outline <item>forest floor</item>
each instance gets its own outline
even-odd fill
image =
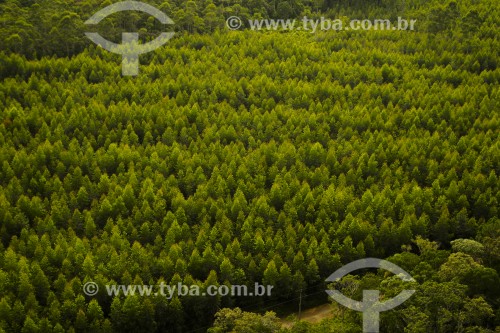
[[[325,319],[333,317],[334,313],[333,309],[330,303],[325,304],[321,305],[311,308],[307,309],[302,312],[300,320],[306,321],[310,323],[317,323]],[[288,328],[292,327],[298,316],[298,312],[280,320],[282,326]]]

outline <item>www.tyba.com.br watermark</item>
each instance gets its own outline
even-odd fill
[[[179,297],[190,296],[223,296],[248,297],[271,296],[273,286],[269,285],[262,285],[258,283],[254,284],[253,288],[243,285],[210,285],[205,288],[198,285],[186,285],[179,283],[172,285],[161,283],[157,285],[105,285],[105,293],[109,296],[131,296],[135,295],[142,296],[165,297],[169,300],[175,296]],[[99,285],[92,281],[88,281],[83,286],[83,291],[86,296],[96,296],[99,292]]]
[[[405,30],[414,31],[417,20],[413,19],[406,19],[399,16],[395,22],[388,19],[353,19],[349,20],[335,19],[330,19],[323,17],[316,19],[309,18],[305,16],[301,19],[249,19],[245,21],[239,17],[235,16],[231,16],[226,21],[227,28],[231,30],[239,30],[245,27],[255,31],[266,30],[270,31],[273,30],[304,31],[312,33],[319,31],[325,31],[372,30],[407,31]]]

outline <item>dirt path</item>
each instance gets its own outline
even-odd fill
[[[324,319],[328,318],[332,318],[334,313],[331,304],[324,304],[319,306],[305,310],[302,312],[300,320],[306,321],[312,323],[317,323]],[[280,320],[283,327],[287,327],[288,328],[292,326],[295,321],[291,318],[288,317]],[[297,317],[298,313],[294,313],[293,317]]]

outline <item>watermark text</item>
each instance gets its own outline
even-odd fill
[[[416,19],[407,19],[398,17],[396,22],[386,19],[352,19],[348,21],[337,19],[330,19],[323,17],[316,19],[309,18],[305,16],[301,19],[250,19],[245,22],[240,18],[236,16],[231,16],[226,21],[227,28],[231,30],[237,30],[241,29],[245,26],[251,30],[258,31],[264,30],[273,31],[281,30],[294,31],[304,31],[314,33],[319,31],[366,30],[411,31],[415,30]]]
[[[175,296],[181,297],[186,296],[232,296],[236,297],[271,296],[273,286],[269,285],[262,285],[256,282],[253,288],[245,285],[210,285],[205,288],[198,285],[185,285],[179,282],[175,285],[171,285],[163,283],[156,285],[105,285],[105,290],[107,295],[112,297],[117,296],[132,296],[134,295],[150,297],[165,297],[169,300]],[[88,296],[93,296],[97,295],[99,291],[99,287],[97,283],[91,281],[83,284],[83,293]]]

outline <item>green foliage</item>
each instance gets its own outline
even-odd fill
[[[89,30],[97,31],[114,42],[120,42],[122,32],[138,31],[142,41],[148,41],[157,37],[160,32],[170,29],[179,32],[208,34],[226,29],[225,22],[229,16],[238,16],[243,20],[268,18],[300,20],[304,17],[318,17],[322,14],[330,18],[351,18],[390,19],[395,21],[402,16],[418,20],[417,29],[439,35],[442,39],[470,37],[474,36],[480,39],[495,38],[499,14],[499,9],[495,1],[490,0],[478,2],[469,0],[465,2],[428,0],[414,0],[410,1],[396,0],[379,0],[374,2],[358,0],[341,1],[325,0],[275,0],[271,1],[255,0],[249,1],[205,0],[171,1],[150,0],[146,2],[165,12],[176,24],[172,27],[165,27],[148,14],[140,12],[123,12],[113,14],[101,21],[97,27],[85,26],[84,22],[99,10],[115,1],[57,1],[46,2],[6,0],[0,2],[0,22],[4,22],[0,27],[0,34],[3,40],[0,44],[0,51],[12,52],[35,58],[42,56],[72,56],[78,54],[91,44],[83,32]],[[497,59],[490,53],[483,53],[483,62],[477,62],[478,67],[492,69],[496,68]],[[383,67],[384,82],[392,82],[398,73],[390,63]],[[208,46],[205,41],[200,40],[191,44],[197,51]],[[91,82],[97,83],[101,80],[98,72],[91,72]],[[467,42],[466,49],[475,48]]]
[[[231,332],[254,333],[268,333],[277,332],[280,326],[276,315],[272,312],[268,312],[261,316],[257,314],[249,312],[245,312],[238,308],[230,309],[226,308],[221,310],[217,313],[213,328],[208,330],[209,333],[227,333]]]
[[[206,329],[215,320],[214,332],[278,331],[277,317],[234,310],[217,311],[223,307],[261,308],[296,298],[299,291],[322,293],[325,278],[345,263],[369,256],[388,258],[411,273],[418,282],[418,295],[394,313],[383,315],[383,323],[393,331],[429,332],[484,331],[499,327],[500,203],[499,95],[498,46],[494,28],[497,10],[489,1],[463,6],[459,4],[412,1],[408,12],[428,18],[426,28],[415,32],[367,31],[262,33],[221,31],[226,15],[271,17],[306,13],[361,14],[364,2],[352,0],[349,6],[332,1],[164,2],[161,6],[185,31],[162,48],[141,57],[140,77],[121,77],[118,57],[87,43],[80,34],[82,21],[104,4],[95,2],[37,2],[8,0],[1,2],[0,109],[0,332],[181,332]],[[265,283],[274,285],[272,297],[116,297],[105,294],[105,284],[159,284],[184,282],[198,286]],[[404,285],[380,273],[347,277],[346,294],[359,297],[362,289],[382,285],[387,296]],[[108,18],[103,27],[112,36],[146,26],[146,39],[154,37],[155,23],[140,15],[129,20],[122,14]],[[359,331],[360,317],[342,308],[342,318],[325,325],[296,324],[292,332]],[[399,10],[400,1],[380,1],[366,6],[370,16]],[[81,286],[92,279],[102,288],[95,297],[84,297]]]
[[[477,259],[479,259],[483,257],[485,252],[485,247],[480,243],[476,241],[468,239],[457,239],[450,242],[452,247],[453,252],[461,252],[472,256]]]

